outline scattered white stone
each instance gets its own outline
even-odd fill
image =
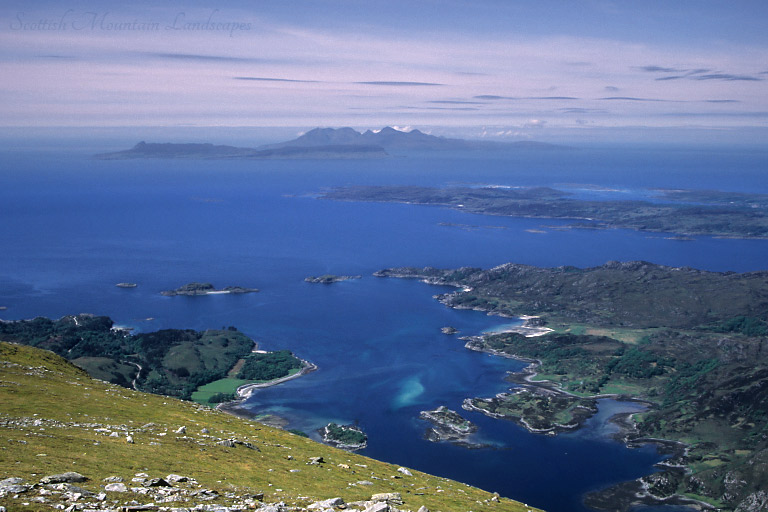
[[[389,512],[391,507],[385,502],[377,502],[365,507],[365,512]]]
[[[113,437],[114,438],[119,437],[119,433],[117,432],[113,432],[109,434],[109,437]]]
[[[125,484],[121,483],[110,483],[105,486],[105,491],[112,492],[126,492],[129,490],[128,489]]]
[[[126,436],[126,443],[130,444],[134,444],[134,441],[132,436]]]
[[[412,473],[407,469],[403,467],[399,467],[397,471],[402,474],[406,476],[412,476]]]
[[[186,434],[186,427],[184,426],[182,426],[176,430],[175,433],[178,434]]]
[[[385,502],[391,505],[402,505],[403,503],[402,497],[400,493],[378,493],[380,494],[375,494],[371,497],[371,501],[380,502]]]
[[[313,503],[306,508],[313,510],[320,509],[320,510],[331,509],[336,506],[343,505],[344,503],[343,499],[339,497],[329,499]]]

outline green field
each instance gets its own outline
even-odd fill
[[[228,378],[224,378],[204,385],[199,387],[196,391],[192,393],[191,397],[193,401],[201,404],[208,405],[210,397],[218,393],[235,393],[238,387],[251,382],[247,380]]]
[[[218,393],[229,394],[234,394],[240,386],[250,383],[256,384],[270,382],[269,380],[248,380],[232,378],[223,378],[204,385],[199,387],[191,396],[192,401],[205,405],[209,405],[209,399],[214,395]],[[279,378],[284,378],[288,376],[292,376],[301,371],[301,368],[295,368],[290,370],[288,374]]]

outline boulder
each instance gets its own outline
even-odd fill
[[[406,476],[412,476],[412,473],[407,469],[403,467],[399,467],[397,471],[402,474]]]
[[[0,492],[5,492],[9,494],[17,494],[25,492],[29,490],[32,486],[24,484],[24,479],[16,477],[12,477],[0,481]]]
[[[338,497],[316,502],[311,504],[306,508],[313,510],[320,510],[331,509],[337,506],[344,504],[343,498]]]
[[[153,478],[144,482],[143,485],[146,487],[171,487],[171,485],[167,481],[162,478]]]
[[[390,507],[387,503],[382,501],[383,502],[379,502],[373,503],[369,505],[365,508],[364,512],[390,512]]]
[[[78,473],[74,472],[67,472],[61,474],[51,475],[44,477],[39,482],[43,484],[68,483],[75,483],[84,482],[88,480],[88,478]]]
[[[390,505],[402,505],[403,501],[400,493],[378,493],[380,494],[375,494],[371,497],[371,501],[378,502],[385,502]]]
[[[112,492],[128,492],[128,488],[127,487],[124,483],[116,482],[114,483],[110,483],[108,484],[104,487],[105,491]]]

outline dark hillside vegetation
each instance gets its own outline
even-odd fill
[[[132,335],[125,330],[114,329],[112,319],[103,316],[77,315],[54,320],[43,318],[13,322],[0,322],[0,339],[34,346],[52,351],[74,362],[96,377],[127,387],[135,386],[139,390],[187,399],[198,386],[224,377],[237,361],[250,353],[254,345],[252,340],[234,329],[201,331],[170,329]]]

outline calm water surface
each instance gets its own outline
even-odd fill
[[[700,188],[768,193],[766,153],[680,150],[655,151],[634,149],[474,156],[414,156],[377,161],[286,161],[266,162],[172,161],[97,161],[84,154],[5,152],[0,160],[0,298],[0,319],[6,320],[87,312],[111,316],[117,323],[141,330],[235,326],[258,341],[263,349],[288,349],[320,366],[317,373],[256,393],[247,405],[255,411],[273,412],[290,420],[290,427],[312,432],[329,421],[359,424],[370,436],[366,455],[456,479],[556,512],[583,511],[583,493],[651,472],[660,457],[652,446],[630,450],[606,437],[615,428],[607,418],[633,405],[602,401],[600,412],[582,431],[553,438],[529,434],[512,423],[461,412],[481,427],[476,439],[489,447],[473,450],[423,440],[427,424],[417,418],[420,410],[445,405],[458,411],[464,397],[493,395],[508,388],[502,377],[522,366],[517,362],[468,351],[457,337],[442,335],[440,327],[450,325],[471,336],[509,322],[476,312],[448,310],[431,297],[447,289],[410,281],[373,278],[370,273],[389,266],[490,267],[509,261],[545,266],[594,266],[610,260],[642,260],[722,271],[747,271],[768,268],[768,241],[701,238],[686,242],[665,239],[663,235],[626,231],[558,231],[547,228],[559,222],[471,215],[441,208],[389,204],[335,203],[314,198],[326,187],[355,184],[562,186],[578,193],[612,197],[649,197],[652,188]],[[192,281],[259,287],[262,292],[243,296],[161,297],[158,292]],[[325,273],[362,274],[364,278],[326,286],[304,283],[303,277]],[[138,289],[117,289],[115,282],[137,282]]]

